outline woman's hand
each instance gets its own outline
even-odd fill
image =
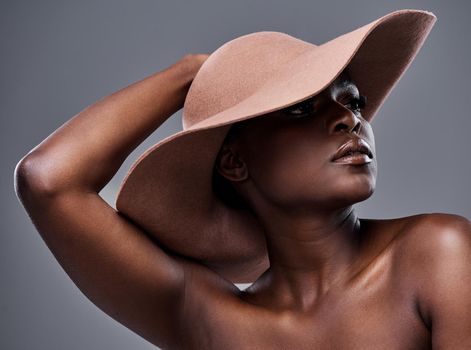
[[[206,60],[210,55],[211,54],[201,53],[197,53],[193,54],[188,54],[183,57],[185,58],[192,59],[199,63],[200,65],[201,66]]]
[[[198,53],[196,54],[187,54],[180,59],[177,63],[178,64],[182,66],[187,68],[189,72],[193,74],[191,81],[193,80],[202,65],[210,55],[211,54],[202,53]],[[188,87],[189,89],[189,84]]]

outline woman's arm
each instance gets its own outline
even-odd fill
[[[66,192],[77,191],[98,194],[115,174],[125,159],[139,144],[168,118],[182,107],[191,82],[208,55],[204,54],[189,54],[169,67],[110,95],[89,106],[61,126],[23,158],[17,167],[21,173],[17,181],[20,187],[23,182],[28,182],[28,188],[36,187],[42,194],[53,195]],[[238,280],[238,272],[246,274],[248,270],[260,274],[267,266],[266,256],[240,259],[241,264],[214,265],[211,261],[222,261],[222,257],[233,253],[219,249],[206,252],[202,248],[208,246],[207,242],[200,247],[196,245],[191,248],[195,255],[182,254],[191,258],[208,256],[203,262],[224,277],[233,280]],[[185,242],[168,244],[173,240],[168,240],[165,232],[155,233],[151,236],[165,247],[180,254]],[[238,247],[243,252],[243,247],[254,243],[237,241],[225,248]],[[257,251],[265,251],[263,247]]]
[[[196,59],[187,57],[169,68],[110,96],[83,111],[58,129],[18,163],[15,169],[15,190],[30,218],[48,247],[67,274],[88,299],[110,316],[155,345],[166,348],[180,348],[181,328],[186,320],[185,298],[196,292],[187,285],[187,278],[200,264],[165,251],[161,247],[150,240],[146,233],[126,219],[100,197],[98,192],[114,174],[122,159],[147,135],[179,107],[185,96],[186,90],[200,64]],[[205,271],[197,281],[202,281],[211,272]]]
[[[53,191],[61,191],[73,188],[78,188],[99,193],[115,174],[127,156],[146,138],[168,118],[182,107],[189,87],[195,75],[206,58],[204,53],[185,56],[174,64],[167,68],[99,100],[76,115],[66,122],[30,152],[27,156],[37,172],[44,174],[41,185]]]

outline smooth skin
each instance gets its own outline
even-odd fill
[[[211,259],[234,253],[221,249],[201,261],[179,253],[179,247],[165,245],[165,234],[152,236],[121,216],[100,197],[99,192],[110,180],[133,149],[182,106],[192,80],[208,54],[188,54],[169,67],[104,98],[74,116],[21,159],[15,169],[15,190],[36,228],[57,260],[80,290],[103,311],[156,346],[169,349],[471,349],[471,221],[457,214],[431,213],[385,220],[359,219],[351,206],[368,198],[374,191],[376,176],[376,152],[372,164],[358,166],[332,163],[330,157],[348,137],[361,136],[375,148],[371,126],[349,102],[360,92],[344,73],[315,99],[315,108],[306,118],[296,119],[284,110],[247,121],[236,139],[223,145],[217,163],[218,171],[232,183],[264,225],[267,245],[257,262],[268,255],[269,263],[259,278],[245,291],[241,291],[224,276],[224,269],[209,268]],[[235,237],[227,246],[243,251],[250,244]],[[195,256],[201,256],[200,247],[194,246]]]

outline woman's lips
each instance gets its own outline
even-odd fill
[[[347,155],[344,156],[334,160],[332,161],[336,163],[349,164],[366,164],[371,162],[373,160],[366,154],[358,152],[354,152],[353,154]]]
[[[361,138],[357,137],[353,137],[339,147],[337,151],[332,157],[332,161],[357,153],[361,153],[366,155],[370,158],[373,158],[373,154],[369,145],[366,141]]]

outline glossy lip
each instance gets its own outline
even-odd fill
[[[340,146],[336,153],[332,157],[331,161],[336,162],[347,162],[351,163],[366,162],[370,162],[373,157],[373,154],[369,145],[366,141],[360,138],[352,138]],[[363,154],[351,155],[348,154],[354,152],[360,152]]]
[[[333,161],[333,162],[337,163],[348,164],[366,164],[372,162],[372,160],[368,155],[364,154],[353,154],[355,155],[350,155],[339,158]]]

